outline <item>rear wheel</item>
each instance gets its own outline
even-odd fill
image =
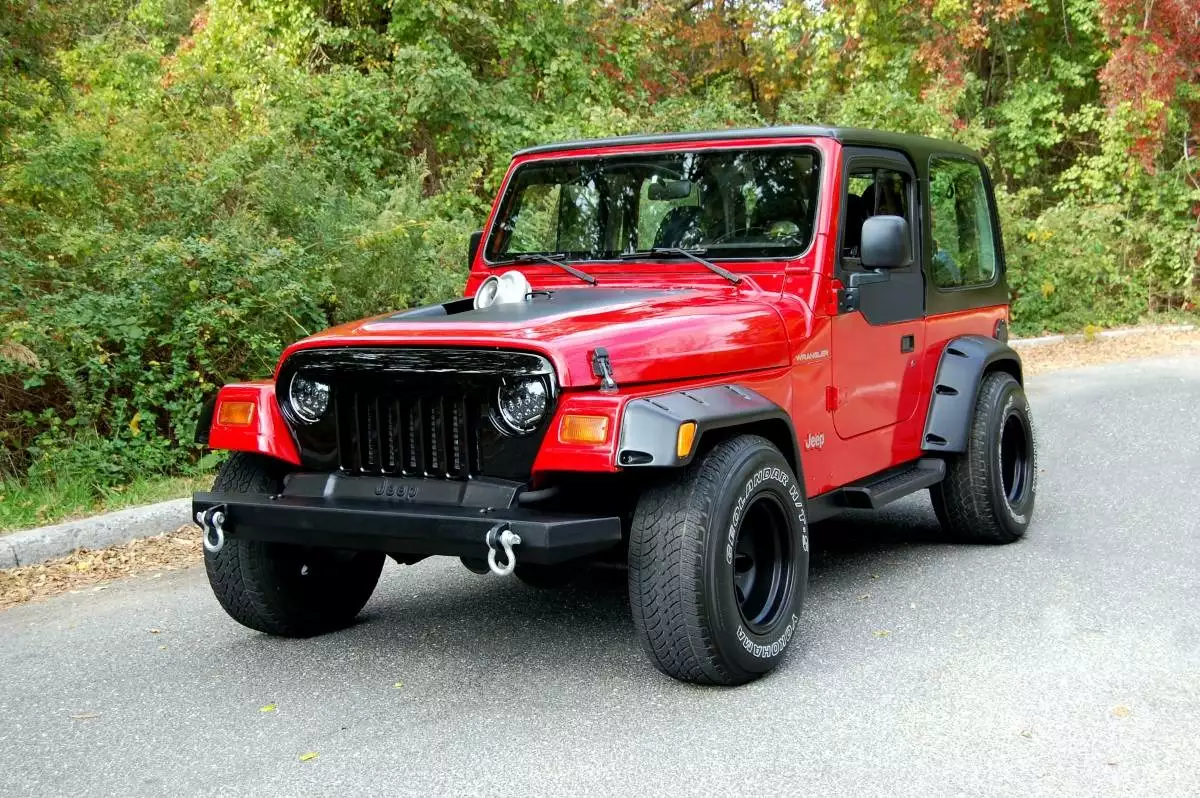
[[[350,624],[369,598],[379,578],[384,560],[383,553],[351,551],[240,539],[230,534],[218,554],[205,551],[205,564],[209,582],[218,601],[233,619],[252,629],[279,636],[304,637],[330,632]],[[219,471],[213,492],[242,493],[276,493],[282,488],[282,463],[257,455],[235,452]]]
[[[1029,407],[1023,389],[1014,377],[1004,372],[990,372],[982,380],[965,453],[948,457],[946,478],[930,489],[932,504],[941,525],[951,536],[964,541],[1002,544],[1015,541],[1025,534],[1034,508],[1037,470],[1035,441]]]
[[[651,660],[662,672],[684,681],[732,685],[749,681],[777,667],[794,635],[807,585],[809,552],[803,492],[786,459],[768,440],[747,435],[720,442],[669,482],[646,490],[639,500],[632,525],[629,552],[629,588],[634,625]]]

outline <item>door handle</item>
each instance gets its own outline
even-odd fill
[[[911,334],[901,336],[901,353],[910,353],[914,351],[915,345],[915,336]]]

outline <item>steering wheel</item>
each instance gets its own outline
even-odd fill
[[[747,237],[752,234],[767,235],[767,230],[761,226],[745,226],[747,227],[731,230],[720,236],[710,241],[709,243],[716,244],[724,243],[735,237]]]

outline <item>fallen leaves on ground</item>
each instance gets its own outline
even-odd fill
[[[1061,343],[1021,347],[1019,352],[1026,375],[1042,373],[1059,369],[1190,352],[1200,354],[1200,330],[1182,331],[1167,331],[1163,330],[1115,337],[1094,337],[1090,339],[1068,340]]]
[[[66,592],[87,589],[100,590],[113,580],[154,571],[169,571],[193,565],[201,560],[202,550],[199,532],[194,526],[188,525],[168,534],[136,540],[126,544],[96,551],[79,550],[67,556],[28,566],[0,570],[0,611],[36,599],[43,599]],[[152,635],[160,630],[152,629]]]

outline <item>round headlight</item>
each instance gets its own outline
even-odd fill
[[[500,419],[509,432],[520,434],[527,434],[533,431],[544,417],[548,407],[548,389],[543,380],[536,378],[524,378],[515,380],[505,380],[500,386],[497,393],[497,408]]]
[[[289,398],[292,409],[301,420],[308,423],[317,423],[329,408],[331,390],[329,385],[318,381],[304,378],[297,375],[292,379],[289,391]]]

